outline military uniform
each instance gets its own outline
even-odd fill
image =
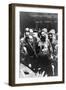
[[[36,60],[38,60],[38,64],[40,68],[41,68],[39,72],[42,73],[44,71],[45,71],[44,76],[47,74],[48,76],[52,76],[53,75],[52,71],[51,62],[50,56],[51,58],[51,53],[52,49],[51,51],[51,45],[47,37],[45,42],[42,42],[41,39],[38,43],[38,45],[40,48],[38,55],[38,59]]]
[[[53,57],[52,63],[54,66],[54,76],[57,76],[58,74],[58,44],[56,40],[53,44],[52,42],[53,54],[52,53]]]
[[[50,34],[49,38],[52,46],[53,51],[52,49],[52,54],[53,58],[52,61],[53,71],[53,75],[56,76],[58,75],[58,42],[56,38],[56,34],[54,29],[51,29],[49,32],[49,36]]]

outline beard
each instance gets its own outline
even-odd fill
[[[46,41],[46,36],[41,36],[41,41],[44,42]]]

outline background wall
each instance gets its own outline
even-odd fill
[[[43,89],[48,90],[65,90],[66,86],[66,78],[65,80],[65,84],[61,84],[49,85],[45,85],[35,86],[31,86],[21,87],[23,86],[17,87],[12,87],[8,86],[8,61],[9,63],[8,54],[9,54],[8,49],[8,42],[9,38],[8,33],[9,32],[8,29],[8,4],[11,3],[25,3],[36,4],[51,5],[58,5],[65,6],[66,7],[66,3],[65,5],[66,1],[65,3],[66,0],[0,0],[0,90],[2,89],[3,90],[45,90]],[[66,10],[66,9],[65,7],[65,12]],[[66,24],[64,25],[66,26]],[[64,28],[66,29],[66,27]],[[65,20],[66,22],[66,19]],[[66,39],[66,36],[65,37]],[[66,65],[66,62],[65,63]],[[66,66],[65,67],[66,69]]]
[[[43,28],[47,28],[49,33],[49,30],[53,28],[53,30],[54,28],[57,33],[57,29],[58,15],[57,14],[49,13],[51,14],[46,13],[42,14],[44,13],[38,13],[32,12],[34,13],[28,12],[20,12],[20,27],[21,35],[23,38],[24,32],[26,27],[31,28],[34,30],[35,28],[38,32],[39,28],[41,30]]]

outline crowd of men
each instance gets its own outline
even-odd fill
[[[45,75],[50,76],[54,76],[58,75],[58,35],[56,31],[54,30],[56,29],[47,30],[47,28],[44,28],[40,30],[31,29],[29,28],[25,28],[24,36],[20,39],[20,63],[21,63],[25,65],[32,70],[35,74],[40,73],[38,74],[43,74],[43,78]]]

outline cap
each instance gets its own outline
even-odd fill
[[[33,29],[29,29],[29,32],[32,33],[33,33]]]
[[[43,28],[42,31],[43,32],[47,33],[47,28]]]
[[[29,32],[29,28],[25,28],[25,31],[28,32]]]
[[[49,32],[49,34],[52,33],[50,34],[55,34],[55,29],[51,29]]]

